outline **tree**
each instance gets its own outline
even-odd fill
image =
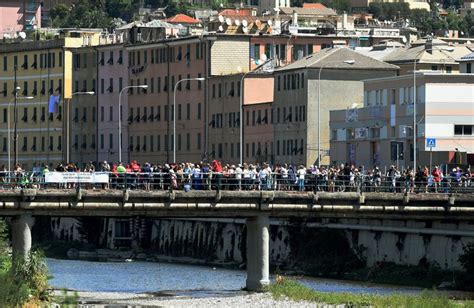
[[[105,5],[107,14],[109,15],[109,17],[115,18],[119,18],[129,21],[133,13],[133,5],[132,0],[108,0]]]

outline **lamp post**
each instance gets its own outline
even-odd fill
[[[121,100],[122,94],[124,90],[132,88],[136,88],[147,89],[149,85],[137,85],[135,86],[129,86],[123,87],[119,93],[118,115],[118,147],[119,159],[118,163],[122,163],[122,141],[121,134],[122,136],[121,127],[121,111],[120,113],[121,107]]]
[[[417,123],[416,116],[417,118],[417,112],[416,105],[417,101],[416,78],[416,71],[417,57],[422,53],[426,51],[431,51],[435,50],[444,51],[452,51],[455,49],[452,47],[442,47],[438,48],[435,48],[423,49],[416,54],[414,58],[413,65],[413,86],[414,84],[413,91],[413,168],[414,172],[416,172],[417,160],[417,135],[416,131]],[[444,54],[452,59],[455,59],[446,54]]]
[[[69,163],[70,161],[69,141],[69,136],[70,132],[69,130],[70,128],[69,115],[70,101],[66,106],[66,99],[65,102],[65,106],[64,111],[66,114],[65,118],[66,120],[66,124],[65,122],[66,128],[66,163]],[[95,91],[79,91],[71,94],[71,97],[77,95],[95,95]]]
[[[177,87],[181,82],[188,81],[205,81],[205,77],[200,77],[198,78],[185,78],[178,81],[176,83],[174,86],[173,99],[173,108],[172,112],[173,118],[173,163],[176,163],[176,93]]]
[[[7,143],[8,147],[7,152],[8,150],[8,170],[10,173],[11,169],[11,142],[10,113],[10,107],[13,100],[22,100],[20,99],[29,100],[34,99],[34,97],[33,96],[29,96],[21,97],[16,96],[15,98],[9,101],[7,108],[7,132],[8,138]],[[15,92],[15,93],[19,90],[18,86]]]
[[[322,64],[322,65],[319,70],[318,79],[318,150],[317,148],[318,153],[317,157],[318,169],[320,168],[321,162],[321,130],[320,132],[321,126],[321,122],[320,124],[321,118],[321,73],[324,67],[328,64],[334,63],[347,64],[351,65],[355,63],[355,60],[345,60],[343,61],[330,61]]]

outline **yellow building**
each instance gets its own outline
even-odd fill
[[[65,126],[63,105],[64,101],[72,98],[73,61],[72,48],[84,46],[93,46],[99,44],[100,32],[96,30],[67,30],[53,40],[30,41],[0,44],[0,110],[1,114],[0,125],[0,165],[4,165],[8,170],[8,163],[12,169],[16,160],[26,170],[45,164],[54,165],[65,160]],[[51,97],[57,97],[56,103],[49,105]],[[15,109],[15,87],[17,97]],[[15,130],[17,139],[15,147]]]

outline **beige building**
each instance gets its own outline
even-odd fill
[[[331,163],[335,164],[348,162],[370,168],[377,165],[386,166],[398,163],[400,167],[413,166],[413,104],[414,98],[413,75],[400,76],[366,80],[364,84],[364,107],[332,111],[330,117],[331,139]],[[456,163],[466,164],[466,156],[474,152],[474,74],[465,74],[417,73],[416,79],[417,157],[417,165],[430,165],[430,155],[433,164]],[[427,146],[427,139],[436,139],[435,146],[431,148]]]
[[[286,163],[310,165],[318,163],[318,147],[321,157],[321,164],[329,164],[329,111],[363,104],[363,79],[393,76],[397,75],[398,67],[374,59],[360,54],[347,48],[322,49],[319,53],[308,56],[275,72],[274,117],[274,140],[276,163]],[[318,95],[319,85],[321,94],[320,99],[321,105],[318,109]],[[318,143],[318,128],[321,138]],[[321,82],[319,83],[319,74],[321,70]],[[318,124],[318,110],[320,114],[320,121]]]
[[[37,41],[27,41],[20,43],[6,43],[0,44],[0,80],[2,119],[0,123],[0,137],[2,154],[0,158],[1,164],[8,165],[8,132],[10,131],[10,137],[11,168],[15,159],[14,127],[15,122],[14,93],[16,76],[18,91],[18,97],[33,97],[27,100],[19,98],[17,102],[17,153],[18,161],[26,170],[45,163],[53,165],[65,160],[65,137],[63,133],[65,127],[63,101],[71,98],[72,91],[73,61],[71,48],[94,45],[99,43],[99,32],[84,30],[68,30],[63,33],[61,38],[53,40]],[[49,103],[51,96],[58,96],[58,101],[49,109]],[[10,118],[10,130],[7,126]]]
[[[411,47],[397,48],[380,59],[386,62],[400,67],[400,75],[413,73],[414,63],[416,60],[416,71],[427,71],[449,73],[459,73],[459,65],[458,60],[462,57],[472,52],[466,45],[458,45],[452,46],[444,41],[437,39],[421,39],[413,43]],[[370,55],[370,52],[365,54]]]

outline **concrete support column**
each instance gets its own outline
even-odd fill
[[[34,218],[30,215],[26,214],[13,217],[11,221],[12,229],[12,251],[14,259],[19,257],[23,258],[27,257],[31,249],[32,240],[31,237],[31,229],[34,223]]]
[[[255,217],[248,218],[246,222],[247,230],[247,270],[246,289],[253,291],[261,290],[262,288],[270,283],[269,276],[269,216],[266,214],[260,214]]]

